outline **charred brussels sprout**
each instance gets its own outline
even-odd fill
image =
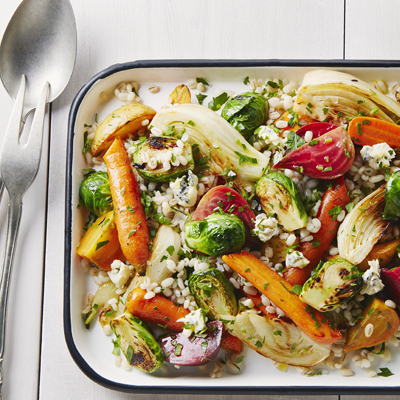
[[[182,142],[178,143],[177,139],[165,137],[151,137],[137,144],[136,150],[133,156],[133,164],[139,174],[145,179],[155,182],[163,182],[174,179],[181,176],[194,168],[192,149],[190,144]]]
[[[385,194],[385,198],[386,204],[384,209],[383,218],[386,220],[400,219],[400,171],[396,171],[390,178],[386,186]]]
[[[222,254],[239,251],[244,245],[246,237],[246,230],[242,221],[235,215],[223,213],[216,213],[211,215],[200,221],[192,221],[185,224],[185,231],[187,238],[187,243],[190,248],[205,254],[212,256],[218,256]]]
[[[260,201],[262,208],[266,214],[277,214],[277,219],[279,223],[285,230],[289,232],[305,227],[307,224],[307,215],[303,205],[300,193],[297,187],[291,179],[282,173],[273,172],[266,175],[259,180],[256,185],[256,193]]]
[[[255,130],[265,122],[268,112],[268,103],[262,95],[254,92],[248,92],[236,96],[227,102],[221,114],[222,117],[226,120],[247,139],[252,135]]]
[[[86,176],[80,187],[80,197],[84,205],[91,211],[100,217],[113,209],[112,199],[108,174],[105,172],[92,170]]]
[[[325,262],[322,266],[304,285],[300,297],[302,300],[316,309],[323,312],[331,310],[339,306],[350,298],[356,295],[363,288],[363,283],[362,274],[358,271],[357,267],[344,259],[336,258]]]
[[[116,337],[121,350],[130,365],[145,372],[153,372],[159,368],[164,362],[164,354],[161,348],[150,332],[145,323],[128,312],[125,313],[111,321],[110,325]]]
[[[216,269],[210,269],[192,275],[189,280],[189,287],[192,294],[194,295],[199,306],[213,316],[217,318],[221,315],[236,315],[238,310],[237,302],[232,284],[228,280],[222,272]]]

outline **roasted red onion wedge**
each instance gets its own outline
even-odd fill
[[[354,146],[346,130],[342,127],[338,127],[301,146],[284,157],[281,161],[274,165],[274,168],[281,168],[294,170],[319,179],[335,179],[347,172],[350,168],[355,158],[355,151]]]
[[[165,355],[165,361],[173,364],[185,366],[196,366],[206,364],[215,359],[221,346],[222,336],[225,327],[221,321],[214,321],[206,324],[208,328],[205,332],[197,334],[193,334],[190,338],[186,337],[182,332],[180,333],[164,336],[160,341],[160,345]]]

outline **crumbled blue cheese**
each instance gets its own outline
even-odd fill
[[[382,290],[384,286],[380,278],[380,268],[378,259],[372,261],[368,261],[370,268],[363,274],[363,278],[364,284],[362,290],[360,294],[372,295]]]
[[[128,280],[130,276],[131,271],[130,266],[129,266],[118,260],[114,260],[111,265],[111,269],[108,273],[110,280],[114,283],[117,288],[122,288]]]
[[[299,251],[296,250],[291,252],[291,253],[286,255],[286,267],[292,267],[303,268],[311,262]]]
[[[360,153],[363,158],[364,162],[368,162],[370,167],[376,169],[386,168],[390,166],[390,162],[395,156],[395,151],[386,143],[381,143],[371,146],[363,146]]]
[[[183,334],[188,337],[193,333],[198,333],[206,327],[207,318],[203,310],[199,308],[198,310],[192,311],[187,315],[183,318],[177,320],[178,322],[182,322],[186,325],[183,330]]]
[[[174,193],[174,197],[178,202],[178,204],[184,207],[192,207],[196,203],[198,190],[197,191],[198,183],[198,177],[189,170],[187,177],[186,175],[182,177],[170,182],[170,187]]]
[[[264,213],[257,215],[255,222],[255,227],[253,231],[255,235],[257,235],[260,240],[264,242],[279,234],[278,221],[274,218],[269,217]]]
[[[262,139],[267,143],[265,144],[270,144],[277,147],[277,148],[282,149],[284,148],[285,140],[286,139],[281,138],[273,129],[268,126],[263,125],[258,128],[257,133],[258,137]]]

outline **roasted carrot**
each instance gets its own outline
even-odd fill
[[[269,317],[277,317],[276,313],[268,313],[268,312],[265,305],[263,305],[261,297],[259,294],[253,295],[251,295],[247,293],[242,290],[243,286],[241,289],[241,290],[245,296],[252,300],[256,308],[260,310],[263,314]]]
[[[157,294],[151,299],[145,299],[146,291],[140,288],[135,288],[128,296],[126,306],[130,313],[148,322],[154,323],[169,329],[179,332],[183,330],[184,322],[178,322],[178,319],[183,318],[190,313],[186,308],[177,305],[167,298],[161,295]],[[226,331],[223,336],[221,345],[224,349],[234,353],[240,353],[242,350],[241,340]]]
[[[148,248],[149,238],[148,228],[146,222],[146,217],[141,202],[141,198],[137,182],[133,173],[125,147],[120,138],[116,138],[104,157],[110,180],[110,184],[115,213],[115,219],[121,248],[124,255],[137,272],[142,273],[145,271],[149,252]]]
[[[221,345],[222,349],[231,353],[241,353],[243,349],[243,347],[242,343],[239,338],[230,334],[229,332],[225,330],[222,337]]]
[[[353,141],[358,144],[363,146],[367,145],[371,146],[377,144],[386,142],[390,146],[393,148],[400,148],[400,126],[396,125],[396,124],[369,117],[356,117],[349,124],[348,132]]]
[[[301,127],[300,123],[303,121],[307,124],[314,122],[318,122],[316,120],[302,114],[297,114],[298,116],[298,123],[299,124],[295,123],[291,126],[289,125],[285,128],[282,130],[290,130],[295,131]],[[288,122],[291,118],[289,114],[289,112],[284,112],[279,119],[275,121],[275,123],[278,121],[283,121]]]
[[[291,267],[284,273],[284,277],[291,285],[303,285],[310,276],[311,272],[318,264],[328,249],[336,235],[340,223],[337,220],[337,215],[350,201],[344,181],[343,175],[335,180],[331,188],[326,191],[321,201],[321,205],[317,214],[316,218],[321,221],[321,227],[318,232],[312,234],[313,240],[309,242],[305,242],[299,250],[310,262],[306,267],[302,268]],[[332,212],[333,208],[336,211]]]
[[[132,314],[146,321],[158,324],[175,331],[182,331],[184,324],[183,322],[179,322],[177,320],[185,317],[190,312],[182,306],[175,305],[171,300],[161,295],[157,294],[151,299],[145,299],[146,291],[140,288],[137,288],[129,293],[126,304],[128,311]]]
[[[276,272],[268,267],[261,261],[254,256],[247,252],[235,253],[237,254],[224,255],[223,259],[231,268],[250,282],[262,293],[266,296],[277,306],[305,333],[313,340],[317,343],[324,344],[333,344],[341,338],[341,333],[336,329],[331,328],[326,318],[319,312],[300,300],[298,296],[292,292],[292,285],[285,280]]]

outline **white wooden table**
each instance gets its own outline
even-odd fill
[[[78,32],[78,52],[74,74],[66,90],[53,104],[50,111],[50,141],[46,131],[40,173],[25,198],[23,216],[9,297],[3,391],[5,400],[27,400],[39,398],[43,400],[91,399],[186,400],[189,396],[161,395],[130,395],[110,391],[90,381],[78,368],[70,357],[64,339],[62,318],[63,302],[64,212],[67,119],[70,105],[76,93],[91,76],[109,65],[121,62],[144,59],[266,59],[271,58],[294,59],[400,59],[400,38],[398,32],[400,5],[398,0],[334,0],[327,1],[262,0],[71,0],[75,13]],[[3,135],[13,103],[1,85],[0,90],[0,118],[3,123],[0,136]],[[0,26],[1,35],[20,0],[8,0],[1,3]],[[0,206],[0,260],[3,260],[8,197],[6,193]],[[248,399],[316,399],[337,400],[338,396],[249,396]],[[219,400],[226,396],[190,396],[195,398]],[[339,396],[342,400],[358,400],[362,396]],[[41,273],[44,267],[45,274],[43,291]],[[400,395],[386,397],[390,399],[400,399]],[[237,400],[243,396],[229,396]]]

